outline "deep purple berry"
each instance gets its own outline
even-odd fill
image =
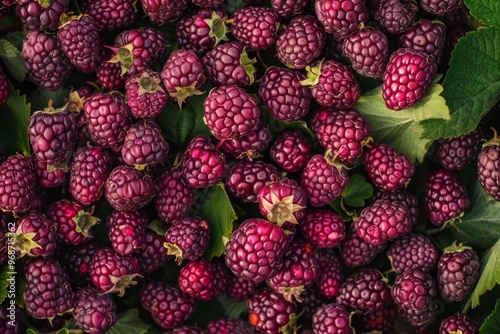
[[[35,196],[36,175],[33,171],[33,167],[30,161],[19,153],[9,156],[5,161],[0,164],[0,210],[15,213],[21,213],[30,209]]]
[[[443,169],[437,169],[429,173],[424,185],[424,210],[431,223],[437,226],[442,226],[445,224],[453,222],[456,219],[461,217],[470,204],[470,197],[465,187],[456,174]]]
[[[355,330],[351,326],[350,314],[346,307],[342,305],[334,303],[332,303],[323,306],[317,309],[313,316],[312,324],[313,328],[313,333],[318,334],[328,334],[332,333],[343,334],[353,334]]]
[[[125,96],[132,115],[137,118],[153,118],[158,116],[166,105],[169,99],[168,95],[162,86],[162,80],[160,74],[152,70],[147,69],[129,77],[128,77],[125,83]]]
[[[141,4],[143,9],[145,13],[149,18],[153,24],[158,25],[163,25],[168,23],[173,22],[181,17],[185,12],[190,2],[189,0],[141,0]]]
[[[376,332],[378,331],[382,333],[389,333],[393,332],[394,327],[395,323],[396,313],[394,306],[389,306],[389,307],[377,310],[361,315],[361,321],[366,329],[366,330]]]
[[[122,75],[122,69],[120,63],[111,62],[109,61],[113,55],[111,51],[104,51],[107,53],[103,58],[103,60],[99,66],[96,71],[96,77],[102,88],[110,91],[122,89],[126,85],[127,76]]]
[[[289,245],[288,238],[282,228],[263,219],[251,218],[244,221],[232,234],[226,246],[226,251],[225,262],[228,268],[232,271],[234,275],[259,283],[276,275],[283,263],[283,257]]]
[[[419,233],[411,233],[394,240],[387,249],[387,255],[391,262],[392,267],[397,275],[402,274],[406,268],[419,269],[427,273],[432,271],[436,267],[439,257],[439,251],[432,241],[424,235]]]
[[[254,293],[247,301],[247,305],[249,312],[249,323],[253,326],[261,333],[267,334],[278,333],[289,326],[293,326],[295,321],[293,318],[297,315],[297,308],[294,304],[287,301],[279,294],[268,288],[261,288]]]
[[[408,213],[408,209],[406,205],[398,201],[380,199],[363,209],[354,223],[357,234],[366,242],[375,245],[380,245],[409,233],[413,227]]]
[[[333,250],[321,250],[318,255],[319,265],[319,275],[315,284],[318,288],[322,296],[328,299],[331,299],[337,296],[341,285],[344,280],[344,271],[345,269],[337,252]]]
[[[53,0],[47,1],[17,0],[15,2],[15,10],[16,14],[20,19],[25,27],[29,30],[34,31],[36,30],[41,31],[48,31],[46,30],[56,31],[58,28],[60,15],[66,12],[69,7],[69,0]]]
[[[161,220],[168,223],[172,223],[173,221],[182,219],[190,210],[193,205],[195,198],[195,189],[189,185],[182,175],[180,168],[172,170],[165,170],[156,182],[158,186],[158,192],[154,199],[155,208],[158,215]]]
[[[418,269],[407,268],[403,273],[397,276],[393,285],[391,288],[391,294],[396,305],[400,308],[411,310],[423,311],[429,308],[430,304],[437,294],[437,290],[436,283],[430,274]]]
[[[261,156],[267,148],[273,136],[268,123],[260,119],[258,126],[248,134],[241,137],[225,140],[220,144],[220,148],[225,154],[237,159],[243,159],[252,160]]]
[[[456,333],[471,334],[479,334],[479,327],[475,321],[467,315],[463,314],[457,313],[446,318],[441,321],[439,329],[439,334],[446,334],[456,332]]]
[[[48,258],[37,258],[30,263],[25,274],[25,286],[23,296],[27,313],[32,317],[38,319],[48,319],[69,311],[73,306],[73,292],[67,275],[56,260]]]
[[[437,279],[440,295],[443,300],[448,302],[461,301],[470,294],[479,276],[480,264],[478,255],[471,247],[459,245],[454,244],[446,248],[440,258],[437,265],[438,272]]]
[[[272,9],[261,6],[248,6],[236,10],[231,18],[231,32],[234,37],[246,46],[251,48],[254,50],[261,50],[266,49],[275,43],[277,37],[277,33],[279,22],[279,17]]]
[[[63,252],[62,251],[61,265],[67,273],[71,282],[76,286],[88,286],[91,281],[89,273],[90,273],[90,265],[94,254],[103,246],[94,239],[86,243],[80,244],[76,246],[69,246],[62,248]]]
[[[299,130],[287,130],[280,134],[275,140],[270,149],[270,156],[280,168],[287,172],[296,172],[305,167],[309,159],[309,155],[312,149],[312,146],[309,139]]]
[[[146,212],[139,210],[131,210],[127,211],[123,210],[113,210],[108,216],[106,220],[106,226],[108,230],[108,236],[111,242],[112,248],[119,254],[128,256],[136,253],[140,249],[144,248],[146,244],[145,239],[145,235],[146,227],[149,222]]]
[[[137,18],[136,0],[90,0],[88,5],[87,14],[93,18],[99,30],[114,30],[124,28],[131,25]]]
[[[206,220],[198,216],[193,216],[174,221],[170,226],[165,234],[165,241],[164,246],[167,250],[167,254],[174,256],[179,264],[184,260],[194,261],[200,258],[205,253],[208,248],[210,239],[210,229]]]
[[[146,274],[150,274],[162,267],[172,258],[165,252],[164,243],[164,236],[150,228],[147,228],[144,235],[145,247],[138,250],[134,255],[137,259],[139,263],[140,268],[140,272],[142,275]]]
[[[227,290],[226,292],[229,298],[237,302],[240,302],[248,299],[256,290],[260,285],[259,283],[255,283],[254,281],[250,280],[237,276],[229,274]]]
[[[271,67],[265,73],[259,83],[259,87],[258,94],[260,99],[272,115],[279,120],[288,122],[297,121],[304,117],[309,112],[312,96],[310,89],[301,85],[300,80],[304,79],[304,76],[295,70],[276,67]]]
[[[446,29],[444,24],[440,22],[434,22],[427,19],[423,19],[412,26],[399,36],[399,46],[402,48],[408,48],[428,54],[432,61],[439,66],[441,62],[446,39]]]
[[[372,198],[372,203],[379,199],[384,199],[394,201],[398,201],[406,205],[408,209],[409,218],[413,226],[418,223],[418,216],[419,210],[417,197],[415,195],[404,189],[399,189],[393,192],[387,191],[380,191],[375,194]]]
[[[7,102],[10,96],[9,83],[8,79],[5,73],[0,73],[0,107],[4,106]]]
[[[327,35],[323,26],[320,21],[311,15],[302,15],[294,17],[280,34],[276,42],[276,55],[281,62],[289,68],[300,69],[304,68],[320,55],[323,48],[324,48]]]
[[[374,143],[364,149],[363,160],[367,172],[369,177],[379,190],[393,192],[406,186],[410,181],[415,172],[415,166],[406,156],[388,144],[382,143]]]
[[[225,180],[225,184],[230,194],[236,198],[246,203],[253,202],[257,202],[257,195],[261,188],[280,178],[279,175],[278,170],[274,165],[261,161],[237,161],[229,166]]]
[[[117,322],[116,306],[110,294],[104,294],[92,287],[87,287],[76,291],[74,304],[73,317],[75,320],[78,327],[88,333],[103,333]]]
[[[477,166],[478,170],[478,180],[485,192],[497,201],[500,201],[500,180],[497,176],[500,169],[500,146],[495,132],[494,138],[485,143],[482,147],[478,157],[478,162]]]
[[[449,12],[464,6],[463,0],[445,0],[441,1],[435,0],[420,0],[420,7],[424,10],[430,13],[435,14],[442,16]]]
[[[205,331],[206,331],[206,334],[244,334],[253,333],[253,329],[248,323],[241,319],[237,318],[238,319],[228,318],[219,318],[210,321],[207,323]]]
[[[342,258],[345,264],[350,267],[360,267],[365,265],[369,263],[381,252],[387,247],[387,242],[379,245],[375,245],[367,242],[357,234],[356,230],[352,225],[347,231],[345,238],[341,241],[341,252]]]
[[[34,168],[34,172],[36,176],[37,185],[38,185],[44,188],[51,188],[58,187],[62,186],[66,184],[67,177],[67,170],[63,167],[64,168],[49,167],[46,162],[39,161],[35,155],[32,155],[30,160]]]
[[[342,218],[332,211],[325,209],[312,209],[307,211],[304,217],[299,222],[300,230],[305,238],[309,240],[315,247],[322,248],[332,248],[337,246],[346,235],[346,226]]]
[[[310,122],[311,129],[315,136],[324,148],[328,150],[333,157],[344,163],[353,163],[363,153],[363,147],[366,143],[370,134],[370,127],[368,123],[360,113],[353,109],[347,109],[345,110],[320,108],[313,113]]]
[[[406,109],[414,105],[424,97],[431,85],[437,70],[437,66],[427,54],[422,52],[407,48],[400,48],[391,55],[385,71],[383,75],[382,96],[388,109],[397,110]]]
[[[19,257],[26,255],[34,257],[49,257],[55,250],[57,243],[57,227],[55,223],[42,213],[31,210],[16,222],[16,233],[15,241],[16,251],[20,252]]]
[[[271,5],[273,10],[282,18],[289,18],[302,12],[307,6],[309,2],[308,0],[271,0]]]
[[[178,278],[179,287],[181,291],[195,299],[207,301],[222,295],[225,291],[227,283],[225,268],[221,264],[203,259],[198,259],[189,262],[181,268]]]
[[[358,30],[360,24],[367,21],[369,17],[369,12],[363,0],[350,0],[346,1],[336,0],[317,0],[315,4],[315,11],[318,18],[324,26],[327,33],[333,34],[334,38],[341,39],[347,38],[351,34]]]
[[[402,33],[412,25],[415,21],[415,17],[418,10],[418,7],[415,0],[381,0],[378,4],[374,17],[383,28],[383,29],[392,34],[397,34]]]
[[[482,148],[483,140],[485,140],[487,135],[485,127],[483,124],[479,124],[475,130],[467,134],[461,135],[455,138],[443,138],[439,140],[437,149],[438,161],[442,167],[450,171],[456,171],[460,170],[473,161],[476,160]]]

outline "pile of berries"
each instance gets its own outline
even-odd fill
[[[481,125],[470,134],[438,140],[425,182],[412,182],[420,166],[388,143],[372,140],[371,125],[355,107],[363,92],[360,77],[380,80],[385,107],[396,113],[420,102],[443,67],[448,28],[442,20],[445,14],[465,11],[462,1],[365,0],[242,0],[87,0],[77,1],[78,12],[68,0],[36,1],[0,1],[0,16],[10,15],[25,31],[20,51],[28,75],[22,93],[39,87],[48,93],[70,89],[63,104],[45,100],[47,107],[32,111],[27,124],[29,152],[20,153],[8,143],[0,144],[0,266],[14,259],[23,284],[19,291],[24,304],[16,306],[16,326],[10,326],[7,298],[0,306],[0,326],[8,333],[24,333],[27,327],[42,333],[68,328],[94,334],[103,333],[117,324],[122,313],[138,307],[141,322],[162,333],[315,334],[438,330],[442,333],[478,333],[478,325],[466,314],[449,315],[474,289],[481,268],[478,253],[468,245],[454,243],[440,249],[428,230],[455,225],[470,206],[471,198],[458,170],[477,164],[478,180],[488,195],[500,202],[500,140]],[[333,208],[345,207],[342,196],[355,174],[364,176],[376,194],[349,216]],[[17,85],[0,63],[0,107],[7,103]],[[231,317],[221,312],[217,318],[200,318],[208,304],[243,311]],[[215,186],[224,189],[224,202],[205,208]],[[227,205],[236,208],[239,219],[223,222]],[[222,239],[224,225],[233,226]]]

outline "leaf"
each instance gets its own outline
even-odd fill
[[[30,328],[28,328],[26,332],[26,334],[38,334],[36,331]]]
[[[497,301],[494,311],[487,317],[480,328],[479,334],[486,334],[493,333],[497,332],[500,327],[500,301]]]
[[[474,308],[479,305],[479,297],[488,291],[493,289],[495,285],[500,284],[500,238],[492,248],[491,248],[482,256],[481,261],[481,271],[477,283],[468,300],[464,308],[465,313],[470,307]]]
[[[492,197],[486,194],[480,183],[476,180],[472,187],[470,194],[471,202],[469,209],[465,211],[464,215],[460,222],[455,222],[456,228],[451,228],[453,234],[458,241],[467,243],[467,245],[484,250],[494,245],[500,238],[500,202],[495,201]]]
[[[27,71],[25,67],[25,63],[20,51],[10,42],[4,39],[0,39],[0,57],[3,61],[6,67],[12,75],[17,81],[23,81],[26,75]]]
[[[472,15],[486,25],[500,27],[500,2],[497,0],[465,0],[464,2]]]
[[[225,316],[232,319],[238,319],[244,314],[248,312],[248,307],[247,309],[246,301],[244,300],[240,302],[237,302],[227,296],[227,294],[225,294],[219,297],[218,298],[218,299],[222,306],[224,310]]]
[[[433,140],[422,138],[423,128],[420,121],[432,118],[448,119],[449,115],[445,100],[440,95],[442,91],[442,86],[436,83],[439,79],[439,76],[421,101],[406,110],[396,111],[387,108],[381,94],[381,86],[376,88],[360,97],[354,109],[358,110],[371,126],[371,135],[376,142],[385,142],[404,154],[413,162],[417,161],[422,162]]]
[[[148,332],[150,325],[145,323],[139,316],[138,309],[134,308],[126,311],[118,315],[117,322],[110,328],[106,332],[106,334],[121,334],[125,333],[130,334],[144,334]]]
[[[39,87],[32,92],[29,97],[29,101],[31,105],[31,109],[34,111],[42,110],[47,107],[49,99],[53,101],[53,107],[58,108],[64,106],[66,103],[66,99],[69,95],[70,89],[66,88],[62,88],[56,91],[52,91]]]
[[[20,95],[19,91],[14,91],[11,85],[9,85],[11,95],[6,104],[0,108],[0,141],[6,148],[9,155],[16,153],[21,153],[26,156],[30,156],[31,148],[27,131],[28,125],[28,120],[30,116],[30,104],[26,102],[26,95]]]
[[[70,332],[67,328],[63,328],[59,330],[55,333],[58,334],[70,334]]]
[[[9,282],[8,280],[11,276],[9,272],[10,272],[9,266],[7,264],[0,272],[0,304],[7,298],[9,290]]]
[[[423,138],[434,139],[445,137],[456,137],[474,130],[482,118],[500,99],[500,29],[493,27],[489,28],[480,28],[476,31],[467,33],[465,37],[461,38],[453,51],[449,69],[443,84],[444,89],[443,94],[450,111],[450,119],[430,119],[423,122],[424,129]]]
[[[341,195],[347,205],[354,207],[365,207],[365,200],[371,198],[373,195],[373,187],[370,182],[368,182],[364,176],[360,174],[353,174],[349,179],[349,181],[346,187],[343,191]]]
[[[200,216],[206,220],[210,228],[210,243],[207,251],[204,256],[209,260],[215,257],[221,256],[225,251],[225,244],[230,237],[233,227],[233,223],[237,218],[226,191],[224,184],[220,183],[219,184],[206,188],[202,189],[198,196],[198,199],[194,206],[194,214]]]

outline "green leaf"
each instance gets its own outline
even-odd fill
[[[134,308],[126,311],[118,315],[117,321],[111,328],[106,331],[106,334],[121,334],[125,333],[130,334],[144,334],[148,332],[150,325],[145,323],[139,316],[138,309]]]
[[[31,106],[31,110],[35,111],[42,110],[47,107],[49,100],[53,100],[53,107],[58,108],[63,107],[66,103],[66,99],[69,97],[70,89],[66,88],[62,88],[56,91],[52,91],[45,89],[39,87],[39,88],[30,93],[29,100]]]
[[[451,227],[452,232],[456,239],[461,242],[466,242],[467,245],[484,250],[494,245],[500,238],[500,202],[495,201],[492,197],[486,194],[477,180],[472,186],[470,193],[471,203],[469,209],[465,211],[464,215],[460,222],[455,221],[456,228]]]
[[[8,294],[9,281],[8,280],[11,276],[9,272],[11,271],[8,265],[6,265],[0,272],[0,304],[7,298]]]
[[[27,71],[25,67],[25,63],[20,51],[10,42],[4,39],[0,39],[0,57],[4,62],[6,67],[12,75],[17,81],[23,81],[26,75]]]
[[[26,334],[38,334],[35,330],[28,328]]]
[[[20,95],[19,91],[14,91],[11,85],[9,85],[11,95],[6,104],[0,108],[0,141],[7,149],[8,154],[20,153],[29,156],[31,151],[31,147],[29,141],[28,130],[28,120],[30,116],[30,104],[26,102],[26,95]]]
[[[219,297],[218,298],[224,310],[225,316],[232,319],[238,319],[244,314],[248,312],[248,307],[247,309],[246,301],[237,302],[227,296],[227,294],[226,294]]]
[[[70,334],[70,332],[67,328],[63,328],[59,330],[55,333],[58,334]]]
[[[476,31],[467,33],[465,37],[461,38],[453,51],[449,69],[443,84],[444,89],[443,94],[450,111],[450,119],[439,119],[437,116],[423,122],[424,130],[423,137],[429,139],[436,139],[444,137],[456,137],[473,131],[482,118],[500,99],[500,29],[493,27],[489,28],[480,28]]]
[[[233,227],[233,223],[237,218],[226,191],[224,184],[220,183],[219,184],[206,188],[202,189],[198,196],[194,209],[194,214],[200,216],[206,220],[210,228],[210,243],[207,251],[205,257],[210,260],[214,257],[218,257],[225,253],[225,244],[230,237]]]
[[[465,305],[464,312],[466,312],[470,307],[474,308],[479,305],[479,297],[488,291],[493,289],[495,285],[500,284],[500,240],[498,240],[493,247],[488,250],[481,258],[481,271],[476,285]]]
[[[381,86],[361,96],[354,108],[360,112],[370,125],[371,129],[371,135],[376,142],[385,142],[404,154],[413,162],[417,161],[422,162],[433,140],[422,138],[423,129],[421,122],[427,119],[434,118],[439,118],[444,120],[449,118],[449,112],[444,99],[440,95],[442,91],[442,86],[436,83],[439,79],[439,75],[424,98],[419,102],[406,110],[396,111],[387,108],[381,94]]]
[[[500,2],[497,0],[465,0],[464,2],[472,15],[486,25],[500,27]]]
[[[370,199],[373,195],[373,187],[371,183],[367,181],[365,177],[361,174],[353,174],[350,178],[348,183],[346,187],[338,198],[331,203],[330,202],[330,207],[334,209],[344,221],[350,221],[352,218],[352,210],[351,210],[345,206],[360,208],[364,207],[367,199]]]
[[[479,334],[486,334],[493,333],[497,332],[500,327],[500,301],[497,301],[494,311],[487,317],[480,328]]]

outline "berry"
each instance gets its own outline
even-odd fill
[[[183,102],[189,97],[193,95],[199,95],[203,93],[199,90],[206,80],[205,72],[202,63],[194,51],[190,50],[181,49],[173,51],[164,65],[161,72],[161,77],[167,92],[173,99],[177,101],[180,109]]]
[[[312,206],[317,207],[325,206],[334,200],[340,195],[347,185],[349,177],[345,168],[341,166],[337,167],[333,162],[326,160],[324,156],[320,155],[315,155],[308,161],[301,174],[301,186],[306,191],[308,203]]]
[[[424,311],[428,309],[432,300],[436,297],[437,293],[436,283],[430,275],[419,269],[407,268],[403,273],[397,276],[393,285],[391,288],[391,294],[396,305],[400,308],[408,310]]]
[[[16,252],[19,251],[20,253],[19,257],[26,255],[34,257],[48,257],[55,251],[57,239],[57,227],[55,223],[46,216],[41,213],[32,210],[19,219],[16,223],[17,226],[15,240]]]
[[[340,286],[344,280],[344,268],[337,252],[332,250],[324,250],[319,253],[318,257],[319,261],[319,275],[317,280],[315,284],[318,288],[322,296],[328,299],[332,299],[338,295]]]
[[[427,54],[422,52],[407,48],[400,48],[391,55],[385,71],[383,75],[382,96],[386,104],[387,108],[397,111],[408,108],[414,105],[424,97],[431,85],[437,70],[437,66]]]
[[[150,311],[156,323],[163,328],[168,329],[172,329],[182,325],[195,311],[195,300],[181,291],[177,288],[172,286],[165,282],[157,281],[152,281],[144,284],[140,292],[140,300],[141,304],[146,310]]]
[[[120,63],[122,70],[122,74],[134,75],[140,73],[146,69],[151,69],[163,58],[166,52],[166,38],[165,34],[158,30],[148,27],[143,27],[136,29],[126,30],[117,35],[114,40],[114,46],[110,49],[116,53],[109,61],[112,62]]]
[[[252,328],[248,323],[241,319],[225,318],[220,318],[209,321],[206,326],[206,334],[248,334],[253,332]]]
[[[57,33],[57,37],[61,45],[62,50],[77,70],[81,71],[85,73],[95,72],[101,63],[103,56],[103,52],[98,29],[97,24],[91,16],[83,15],[72,15],[62,14],[60,18],[61,25],[60,25]]]
[[[195,198],[195,190],[187,182],[182,175],[180,169],[170,170],[166,169],[155,183],[158,185],[158,192],[154,199],[155,208],[158,215],[161,220],[168,223],[172,223],[173,221],[182,219],[190,210],[193,205]]]
[[[288,122],[297,121],[304,117],[309,112],[312,96],[310,89],[301,85],[299,80],[304,79],[302,74],[294,70],[290,69],[275,67],[271,67],[265,72],[264,76],[260,79],[258,94],[260,99],[271,114],[279,120]]]
[[[30,156],[30,161],[34,168],[34,172],[36,176],[37,185],[38,185],[44,188],[50,188],[59,187],[65,185],[67,180],[66,176],[67,174],[65,168],[57,168],[54,166],[48,166],[46,162],[39,161],[35,155]],[[53,170],[51,169],[56,168]]]
[[[438,141],[438,161],[442,167],[450,171],[456,171],[461,170],[468,164],[477,159],[482,147],[483,141],[487,136],[485,127],[480,123],[475,130],[467,134],[461,135],[455,138],[443,138]]]
[[[55,109],[51,106],[52,102],[49,102],[49,106],[44,110],[37,111],[31,115],[28,121],[28,130],[30,143],[37,158],[40,162],[45,162],[49,165],[56,165],[68,162],[73,152],[73,149],[77,141],[77,120],[75,115],[67,108]]]
[[[478,156],[478,162],[477,166],[478,170],[478,180],[485,192],[495,200],[500,202],[500,178],[497,176],[500,169],[500,146],[495,132],[494,138],[484,144]]]
[[[151,176],[146,172],[135,169],[130,166],[123,165],[114,167],[104,185],[105,189],[104,194],[107,200],[115,210],[136,210],[145,206],[151,202],[157,193],[157,189]]]
[[[389,306],[389,307],[382,309],[376,310],[362,315],[361,320],[364,326],[368,331],[385,333],[389,333],[393,332],[395,321],[396,316],[396,312],[394,307]]]
[[[99,200],[104,190],[103,186],[113,167],[111,154],[99,147],[90,146],[84,146],[77,150],[73,156],[73,161],[71,166],[69,190],[73,198],[85,205],[91,204]]]
[[[257,195],[257,199],[259,204],[259,212],[271,222],[275,223],[281,226],[286,223],[298,224],[298,220],[302,218],[304,214],[304,210],[307,204],[306,193],[294,179],[282,178],[282,179],[275,181],[263,186],[259,191]]]
[[[418,205],[418,201],[415,195],[406,190],[402,189],[398,189],[394,192],[386,191],[380,191],[375,194],[372,198],[372,203],[379,199],[384,199],[394,201],[398,201],[406,205],[408,209],[409,219],[411,220],[412,226],[416,225],[418,221],[418,211],[419,213]]]
[[[0,164],[0,209],[3,211],[12,212],[16,214],[24,212],[30,209],[32,202],[35,197],[36,174],[32,171],[33,167],[30,161],[20,154],[19,153],[10,156]]]
[[[279,271],[273,277],[268,280],[270,287],[276,292],[282,294],[286,301],[292,302],[294,297],[298,301],[302,300],[300,297],[305,288],[312,286],[318,278],[320,272],[319,263],[316,250],[309,242],[301,239],[294,239],[285,253],[283,260],[283,264]]]
[[[203,330],[199,329],[201,328],[190,326],[183,326],[175,328],[171,331],[167,331],[163,333],[165,334],[204,334]]]
[[[268,334],[283,332],[288,332],[283,328],[288,328],[294,325],[296,314],[297,316],[297,307],[292,303],[287,301],[279,294],[268,288],[261,288],[254,293],[246,302],[249,312],[249,323],[253,326],[261,333]]]
[[[226,283],[225,270],[223,266],[217,263],[208,261],[204,259],[198,259],[189,262],[181,269],[178,278],[179,287],[181,291],[195,299],[207,301],[222,295],[225,291],[226,287]]]
[[[306,8],[308,4],[308,0],[271,0],[271,5],[273,10],[282,18],[289,18],[302,12]]]
[[[440,22],[433,22],[427,19],[423,19],[406,30],[403,34],[399,36],[399,46],[402,48],[408,48],[428,54],[433,62],[439,66],[441,63],[446,37],[446,30],[445,25]]]
[[[363,153],[363,147],[366,143],[369,137],[370,131],[370,127],[368,123],[359,112],[353,109],[344,110],[320,108],[315,111],[312,116],[310,122],[311,129],[315,136],[323,147],[329,151],[332,156],[344,163],[353,163]]]
[[[293,18],[286,27],[279,35],[276,42],[276,54],[279,60],[285,65],[290,68],[297,69],[303,69],[321,54],[322,49],[324,48],[327,35],[320,21],[311,15],[301,15]]]
[[[126,27],[132,24],[136,20],[137,16],[136,0],[90,0],[87,10],[87,14],[93,18],[99,30],[114,30]]]
[[[208,138],[203,136],[197,136],[192,140],[183,154],[182,159],[182,173],[188,184],[195,188],[202,188],[214,185],[221,181],[227,172],[227,166],[225,156],[215,148]]]
[[[322,106],[343,109],[352,108],[356,103],[361,95],[360,88],[355,76],[347,67],[336,61],[332,60],[324,60],[308,68],[307,71],[308,78],[302,81],[301,84],[311,87],[311,92],[316,102]]]
[[[57,238],[59,242],[69,245],[78,245],[89,241],[94,237],[90,229],[91,227],[100,222],[99,218],[94,217],[88,212],[86,212],[83,206],[77,202],[65,199],[61,199],[48,205],[45,210],[45,215],[56,225],[57,231]]]
[[[69,5],[69,0],[54,0],[43,2],[28,0],[15,0],[15,12],[27,29],[31,31],[47,31],[49,30],[54,31],[58,29],[60,15],[68,11]]]
[[[69,311],[73,308],[73,292],[67,275],[56,260],[48,258],[37,258],[30,263],[25,274],[25,285],[23,297],[25,302],[25,309],[30,316],[37,319],[50,319]]]
[[[391,240],[398,238],[410,232],[412,228],[411,220],[409,219],[408,210],[405,204],[398,201],[379,199],[372,204],[364,208],[354,223],[357,234],[366,242],[375,245],[379,245],[384,244]]]
[[[275,43],[277,37],[277,33],[279,22],[279,16],[270,8],[258,6],[250,6],[237,9],[233,14],[231,21],[231,33],[236,39],[254,50],[261,50],[266,49]]]
[[[446,334],[456,332],[456,333],[471,334],[479,334],[479,328],[475,321],[468,316],[469,315],[457,313],[446,318],[442,320],[439,329],[439,334]]]
[[[237,302],[240,302],[248,299],[256,290],[260,285],[251,280],[248,280],[244,278],[236,276],[231,273],[229,274],[227,290],[226,292],[229,298]]]
[[[173,22],[182,16],[185,12],[190,2],[189,0],[141,0],[142,7],[145,13],[149,18],[152,23],[156,25],[163,25],[168,23]]]
[[[212,84],[217,86],[224,85],[234,85],[242,87],[250,85],[256,80],[256,70],[253,64],[256,63],[256,58],[249,58],[246,48],[242,42],[234,41],[217,45],[206,53],[201,59],[206,75]]]
[[[130,110],[124,97],[119,93],[94,93],[84,101],[83,109],[85,118],[91,138],[98,145],[104,148],[118,148],[123,141],[131,124]]]
[[[343,54],[348,57],[355,71],[364,76],[377,78],[382,77],[389,59],[389,42],[387,36],[382,32],[369,26],[354,33],[344,40],[342,48]]]
[[[332,333],[343,334],[353,334],[355,330],[351,326],[350,315],[348,311],[345,306],[338,304],[334,303],[330,303],[321,307],[317,309],[313,316],[312,324],[313,328],[313,333],[318,334],[328,334]]]
[[[134,255],[138,260],[141,274],[149,274],[164,266],[171,258],[165,251],[164,246],[164,236],[158,233],[151,228],[147,228],[144,235],[144,241],[145,247],[138,249]]]
[[[92,287],[87,287],[76,291],[73,313],[73,317],[78,327],[88,333],[103,333],[116,323],[117,319],[116,309],[116,305],[109,294],[102,294],[96,289]]]
[[[312,209],[307,211],[304,217],[299,222],[299,226],[303,236],[311,242],[316,248],[332,248],[337,246],[344,238],[346,234],[346,226],[342,218],[332,211],[325,209]]]
[[[125,289],[131,285],[135,285],[139,270],[139,265],[137,259],[133,257],[120,255],[120,254],[109,247],[103,247],[96,251],[91,260],[89,274],[92,282],[100,292],[107,293],[118,293],[118,296],[122,297],[125,293]]]
[[[285,233],[282,228],[263,219],[251,218],[244,221],[232,234],[226,246],[226,253],[225,262],[227,266],[236,276],[259,283],[276,275],[283,263],[283,258],[289,245],[288,237]]]
[[[403,273],[406,268],[419,269],[427,273],[431,272],[436,267],[439,256],[439,252],[437,248],[429,238],[422,234],[418,233],[411,233],[394,240],[387,250],[387,255],[396,274],[399,275]]]
[[[0,107],[1,107],[6,104],[10,96],[9,83],[7,76],[2,71],[4,70],[0,70]]]
[[[74,246],[71,245],[63,249],[61,261],[61,265],[67,273],[71,282],[78,286],[88,286],[91,281],[89,273],[90,271],[90,266],[93,256],[102,246],[94,239],[88,242]]]
[[[257,203],[257,195],[261,188],[280,178],[277,168],[271,164],[266,163],[262,161],[237,161],[229,166],[225,180],[225,184],[230,194],[236,198],[246,203]]]
[[[196,12],[187,14],[178,20],[175,33],[177,42],[180,48],[192,50],[200,57],[201,57],[208,51],[212,50],[222,40],[228,41],[228,39],[226,35],[228,30],[225,22],[228,16],[219,8],[211,9],[206,9],[201,9]]]
[[[221,4],[225,0],[192,0],[192,3],[197,6],[204,8],[209,7],[214,7],[214,8]]]
[[[145,119],[131,125],[124,138],[121,150],[121,155],[125,163],[138,169],[142,169],[148,166],[153,166],[157,164],[165,162],[167,158],[169,150],[169,144],[164,138],[161,128],[156,122],[150,119]]]
[[[363,161],[369,177],[379,190],[393,192],[404,187],[409,183],[411,178],[415,172],[415,167],[409,158],[388,144],[382,143],[375,143],[370,145],[364,150]]]
[[[424,185],[424,210],[431,223],[437,226],[443,226],[444,224],[451,223],[456,219],[461,217],[463,213],[470,203],[470,199],[467,191],[465,187],[456,175],[444,169],[438,169],[430,172]]]
[[[423,310],[417,309],[408,309],[396,306],[396,310],[399,317],[401,319],[406,323],[407,323],[417,330],[419,331],[423,331],[435,320],[435,316],[436,310],[434,310],[434,303],[428,307],[424,308]]]
[[[371,312],[384,309],[389,306],[392,301],[391,296],[391,291],[380,272],[372,268],[362,268],[356,273],[351,275],[345,279],[340,287],[339,292],[336,298],[336,302],[359,313]]]
[[[440,295],[443,300],[448,302],[457,301],[462,301],[472,291],[479,275],[480,263],[477,253],[470,247],[455,244],[445,248],[438,262],[437,267],[438,270],[437,279]]]
[[[280,168],[287,172],[295,172],[299,171],[306,166],[312,147],[308,138],[299,130],[286,130],[276,138],[270,149],[270,156]]]
[[[188,260],[193,261],[198,259],[205,253],[208,248],[210,239],[210,231],[208,223],[202,218],[198,216],[193,216],[178,220],[172,223],[165,234],[165,241],[164,246],[166,249],[168,254],[175,256],[177,261],[180,264],[184,260]]]
[[[367,21],[369,17],[369,12],[363,0],[349,0],[345,1],[339,0],[317,0],[315,4],[315,11],[318,18],[324,26],[327,33],[333,34],[333,37],[337,39],[345,39],[351,34],[358,30],[360,24]]]
[[[255,129],[259,123],[260,111],[257,100],[241,88],[233,85],[217,87],[211,90],[204,102],[204,119],[210,131],[214,137],[220,140],[229,139],[246,135]]]
[[[460,8],[464,6],[463,0],[445,0],[441,1],[433,0],[420,0],[420,5],[422,9],[430,13],[435,14],[442,16],[449,12]]]
[[[117,90],[123,88],[126,82],[127,78],[124,74],[123,76],[121,67],[119,63],[112,62],[108,61],[113,57],[112,52],[105,50],[106,56],[103,57],[103,60],[99,66],[96,71],[96,75],[97,81],[101,84],[102,88],[110,91]]]
[[[137,118],[153,118],[158,116],[166,105],[169,99],[168,96],[162,86],[162,80],[159,73],[148,69],[127,78],[125,85],[125,96],[132,115]]]
[[[267,122],[260,120],[257,127],[247,135],[222,141],[220,147],[226,154],[236,159],[241,159],[245,158],[251,161],[256,158],[261,157],[263,152],[266,150],[272,138],[272,133]]]
[[[145,248],[145,235],[146,227],[149,222],[148,218],[145,212],[141,210],[129,211],[125,211],[113,210],[106,220],[106,226],[108,230],[108,235],[113,249],[118,253],[126,256],[134,254],[140,249]]]
[[[415,17],[418,10],[418,7],[415,0],[381,0],[378,5],[374,17],[383,28],[383,29],[392,34],[398,34],[402,33],[412,25],[415,21]]]
[[[24,60],[29,79],[38,86],[53,91],[61,89],[71,75],[74,70],[73,66],[62,50],[61,45],[56,36],[40,31],[33,30],[27,32],[22,45],[22,56]],[[31,0],[26,0],[31,3]]]
[[[14,304],[8,304],[5,302],[0,305],[0,328],[2,328],[4,334],[21,334],[26,333],[26,316],[24,311],[19,307]],[[10,320],[13,318],[17,320],[14,321]],[[1,6],[0,9],[1,12]]]

